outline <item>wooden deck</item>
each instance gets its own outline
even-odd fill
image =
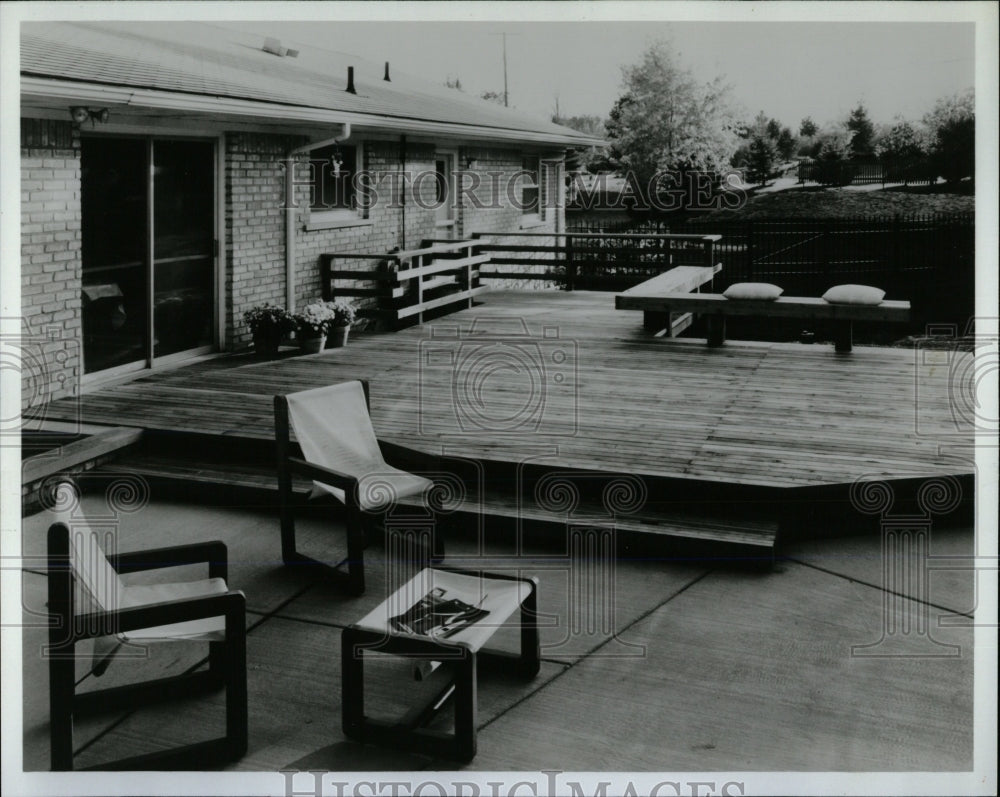
[[[160,373],[49,405],[47,418],[230,437],[273,439],[272,395],[356,378],[370,379],[373,421],[379,436],[435,454],[445,452],[483,460],[538,463],[552,466],[753,486],[792,487],[850,483],[859,478],[903,478],[972,472],[970,463],[940,446],[972,433],[957,427],[949,395],[949,367],[919,367],[913,350],[860,347],[850,356],[839,356],[825,346],[728,342],[722,349],[707,349],[697,340],[653,338],[643,331],[641,314],[616,312],[611,293],[495,292],[478,307],[396,333],[356,335],[344,349],[268,362],[229,357]]]

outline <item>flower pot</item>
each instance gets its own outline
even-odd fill
[[[342,347],[346,345],[347,340],[350,329],[350,326],[341,326],[332,328],[329,339],[329,348],[335,348]]]
[[[299,342],[301,350],[306,353],[318,353],[323,350],[326,342],[326,335],[321,334],[317,336],[301,337]]]
[[[253,332],[254,351],[258,356],[269,357],[273,357],[277,355],[281,339],[281,331],[271,328],[259,328]]]

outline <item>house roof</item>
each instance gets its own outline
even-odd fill
[[[21,39],[22,90],[27,93],[73,88],[77,91],[116,89],[118,100],[137,107],[174,102],[172,107],[196,113],[213,113],[242,104],[256,117],[272,120],[309,118],[315,121],[345,122],[402,130],[413,129],[551,144],[591,146],[602,142],[590,136],[393,70],[390,82],[383,80],[383,65],[348,54],[283,40],[282,45],[300,50],[297,57],[275,55],[263,49],[264,36],[203,23],[137,22],[47,22],[23,24]],[[346,91],[348,66],[354,66],[355,94]]]

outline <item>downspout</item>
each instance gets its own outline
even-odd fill
[[[290,313],[295,311],[295,264],[296,260],[295,233],[295,190],[294,169],[297,155],[330,145],[344,142],[351,137],[351,123],[344,123],[341,134],[336,137],[307,144],[290,150],[285,159],[285,254],[286,280],[286,308]]]
[[[401,238],[400,251],[406,251],[406,204],[405,200],[406,168],[406,136],[401,134],[400,141],[400,196],[401,218]]]

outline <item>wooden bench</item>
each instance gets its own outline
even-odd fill
[[[656,298],[663,295],[678,293],[683,295],[698,289],[713,278],[722,268],[721,263],[708,266],[678,266],[623,292],[616,297],[616,309],[641,309],[631,305],[636,301],[641,302],[649,298]],[[644,325],[647,330],[655,332],[665,329],[668,337],[675,337],[689,327],[694,320],[690,312],[673,319],[670,313],[652,309],[644,311]]]
[[[681,292],[648,292],[644,294],[622,294],[616,297],[616,308],[666,314],[673,312],[691,312],[706,314],[709,322],[708,345],[719,346],[725,342],[725,320],[727,316],[749,316],[770,318],[789,317],[817,320],[831,320],[837,323],[835,346],[837,352],[848,353],[852,350],[852,325],[853,321],[904,322],[910,320],[910,302],[885,300],[878,305],[833,304],[820,298],[804,297],[781,297],[772,301],[728,299],[720,294],[696,294]]]
[[[480,283],[479,265],[490,261],[490,255],[473,253],[476,242],[463,240],[437,243],[417,249],[383,254],[349,253],[327,253],[320,256],[322,296],[328,301],[340,296],[378,298],[378,311],[395,323],[414,317],[422,323],[425,311],[453,305],[458,309],[471,308],[474,297],[489,290],[489,286]],[[363,268],[335,268],[337,259],[375,261],[376,265]],[[335,287],[334,280],[375,283],[375,287]]]

